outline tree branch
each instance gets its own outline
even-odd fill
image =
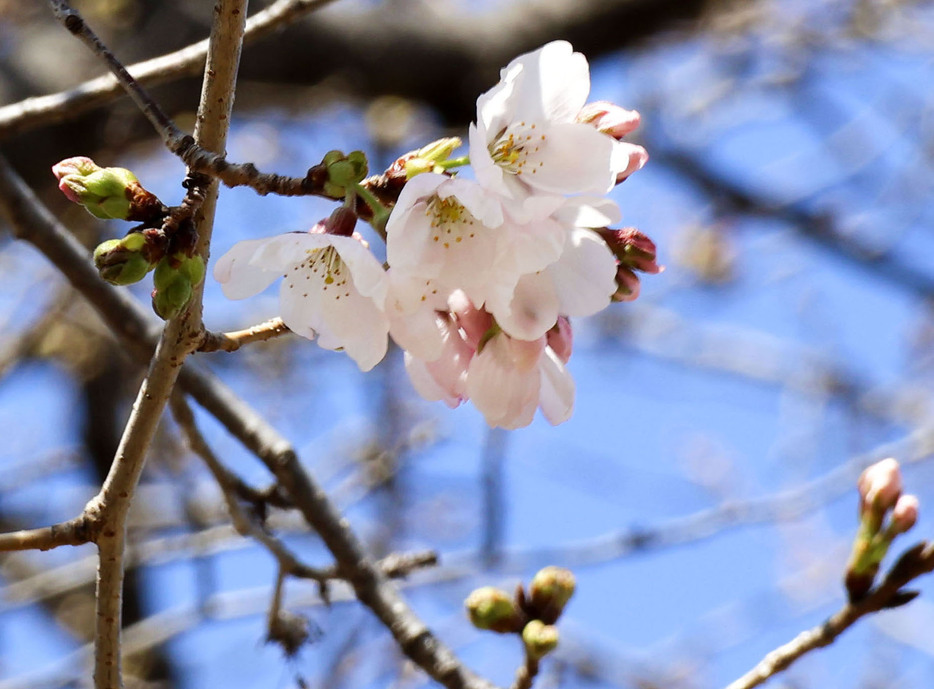
[[[40,528],[0,534],[0,552],[5,552],[35,549],[42,550],[47,550],[65,545],[80,545],[88,543],[92,540],[88,520],[82,515],[68,521]]]
[[[0,139],[34,128],[71,119],[95,107],[100,106],[125,93],[121,84],[114,76],[109,75],[87,81],[66,91],[45,96],[29,98],[0,108]],[[209,40],[205,39],[177,51],[129,66],[127,70],[138,83],[149,86],[165,83],[184,76],[192,76],[202,69],[208,50]],[[278,0],[271,5],[248,19],[244,33],[244,41],[251,41],[261,38],[313,11],[331,3],[335,0]]]
[[[198,351],[207,352],[218,351],[233,352],[247,344],[272,339],[284,334],[291,332],[279,316],[246,329],[224,333],[207,333]]]
[[[861,600],[846,605],[822,624],[800,634],[790,642],[770,652],[751,670],[740,678],[728,685],[727,689],[751,689],[764,683],[771,677],[787,668],[798,659],[809,652],[829,645],[858,620],[864,616],[903,604],[914,597],[913,592],[901,591],[902,587],[921,575],[934,571],[934,545],[922,542],[905,552],[893,566],[880,584]]]

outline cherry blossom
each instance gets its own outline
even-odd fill
[[[478,117],[469,134],[471,164],[481,185],[506,197],[520,200],[531,194],[604,194],[614,187],[621,162],[614,157],[615,139],[576,119],[585,104],[590,86],[589,67],[585,57],[564,41],[554,41],[533,52],[517,57],[502,71],[500,82],[478,99]]]
[[[239,242],[219,259],[213,271],[227,298],[240,299],[260,293],[279,277],[283,277],[279,300],[282,319],[291,330],[304,337],[317,340],[321,347],[332,350],[343,349],[364,372],[371,369],[384,357],[387,347],[388,320],[384,312],[387,287],[385,272],[359,235],[344,236],[325,233],[322,223],[309,232],[292,232],[269,238]]]

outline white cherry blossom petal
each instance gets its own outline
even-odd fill
[[[223,292],[227,298],[237,300],[247,298],[263,291],[278,278],[282,276],[283,266],[273,268],[257,266],[251,262],[258,250],[269,240],[265,239],[239,241],[216,262],[213,271],[215,279],[221,284]]]
[[[505,68],[502,81],[513,84],[511,95],[513,106],[510,113],[513,119],[524,119],[532,121],[572,122],[585,104],[590,90],[589,66],[585,57],[580,53],[574,52],[571,44],[565,41],[553,41],[532,52],[517,57]]]
[[[489,301],[487,307],[503,330],[511,336],[523,340],[535,340],[543,336],[556,322],[559,314],[560,300],[550,276],[542,271],[521,276],[509,301]]]
[[[622,214],[617,204],[608,198],[579,196],[567,200],[554,214],[555,219],[568,226],[587,228],[602,228],[621,223]]]
[[[560,301],[560,311],[563,315],[581,317],[593,315],[609,305],[610,300],[616,289],[617,260],[602,238],[591,230],[576,228],[568,235],[568,244],[560,259],[548,268],[547,274]]]

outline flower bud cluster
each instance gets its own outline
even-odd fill
[[[660,273],[653,241],[633,228],[611,229],[622,219],[619,207],[605,195],[648,160],[644,148],[622,140],[639,125],[639,114],[606,102],[586,103],[590,80],[588,61],[565,41],[556,41],[512,61],[502,72],[500,82],[478,98],[477,120],[469,129],[469,157],[451,158],[461,139],[443,138],[399,158],[382,177],[394,198],[370,198],[360,183],[368,168],[363,154],[332,151],[308,175],[333,198],[344,196],[347,208],[354,208],[355,195],[372,209],[375,226],[386,235],[386,269],[374,260],[362,258],[360,241],[332,227],[323,232],[295,233],[237,244],[218,263],[214,272],[229,297],[242,298],[265,288],[279,275],[286,275],[280,293],[281,314],[288,327],[330,349],[343,349],[366,371],[382,358],[388,334],[406,351],[407,369],[416,389],[425,397],[455,406],[470,399],[492,427],[517,428],[531,423],[538,408],[552,425],[570,418],[576,388],[566,366],[571,353],[571,318],[593,315],[615,301],[635,300],[640,288],[636,272]],[[469,161],[474,179],[450,172]],[[384,201],[393,206],[387,220]]]
[[[857,485],[860,499],[859,504],[860,527],[855,538],[846,573],[845,582],[851,600],[858,600],[870,590],[881,563],[894,539],[912,528],[917,520],[919,504],[917,496],[902,494],[902,478],[898,462],[891,457],[869,466],[860,476]]]
[[[195,255],[196,233],[194,225],[189,216],[169,222],[172,212],[156,196],[144,189],[131,171],[121,168],[102,168],[87,157],[73,157],[60,162],[51,169],[59,181],[59,187],[68,199],[83,206],[94,216],[103,219],[117,219],[142,222],[123,237],[106,241],[97,246],[93,254],[94,263],[103,279],[114,285],[128,285],[138,282],[154,269],[153,309],[160,317],[167,319],[180,313],[190,301],[193,290],[204,279],[205,267],[203,259]]]
[[[527,593],[520,585],[513,596],[495,587],[487,586],[473,591],[464,602],[470,622],[479,629],[505,634],[520,634],[527,654],[532,659],[539,660],[557,647],[559,638],[558,631],[555,625],[575,590],[575,579],[570,570],[548,565],[533,577]]]

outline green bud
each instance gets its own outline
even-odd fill
[[[344,196],[346,189],[360,182],[367,176],[368,168],[366,156],[362,151],[354,151],[345,156],[341,151],[331,151],[325,155],[322,164],[327,168],[328,178],[324,185],[326,194],[336,197]]]
[[[473,591],[466,600],[465,604],[471,623],[479,629],[489,630],[501,633],[517,632],[521,627],[522,617],[512,597],[503,590],[488,586]]]
[[[205,265],[203,259],[199,256],[194,256],[190,257],[185,257],[182,261],[178,269],[189,281],[193,287],[201,283],[205,274]]]
[[[557,628],[551,625],[547,625],[539,620],[532,620],[525,625],[522,634],[522,639],[528,656],[538,661],[556,648],[559,640],[559,636]]]
[[[529,587],[530,603],[537,616],[548,622],[553,622],[558,618],[575,591],[575,579],[573,573],[566,569],[554,566],[548,566],[539,571],[533,578]]]
[[[192,296],[192,287],[190,281],[178,272],[178,278],[162,289],[155,289],[152,293],[152,304],[155,313],[165,320],[175,317],[186,307]]]
[[[197,277],[203,279],[204,271],[203,262],[199,270],[195,264],[201,260],[198,256],[191,259],[185,257],[180,260],[176,257],[164,257],[156,267],[153,277],[154,289],[152,293],[152,303],[154,311],[165,320],[175,317],[186,307],[192,296],[193,288],[191,277]]]
[[[59,183],[59,187],[68,199],[83,206],[94,216],[101,219],[146,220],[165,210],[158,198],[143,188],[134,174],[127,169],[114,167],[102,168],[87,157],[76,157],[61,161],[51,168]]]
[[[123,238],[105,241],[95,249],[93,257],[95,265],[103,279],[112,284],[119,285],[126,285],[138,282],[152,269],[152,265],[146,255],[146,239],[141,233],[132,233]]]

